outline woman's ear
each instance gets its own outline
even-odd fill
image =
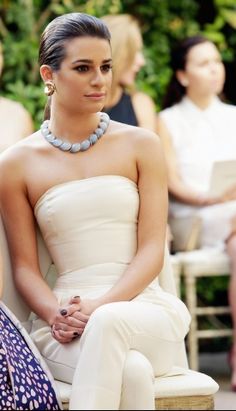
[[[189,83],[187,76],[184,70],[177,70],[176,75],[176,77],[180,84],[184,87],[188,87]]]
[[[49,67],[51,66],[46,65],[42,65],[40,68],[40,74],[43,81],[45,82],[53,79],[53,73],[51,68]]]

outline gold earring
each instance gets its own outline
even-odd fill
[[[47,96],[51,96],[54,92],[56,89],[54,82],[51,80],[49,80],[45,82],[45,85],[44,92]]]

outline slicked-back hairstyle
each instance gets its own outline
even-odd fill
[[[66,43],[71,39],[81,37],[95,37],[107,40],[110,44],[110,34],[108,29],[102,20],[90,15],[83,13],[70,13],[57,17],[51,21],[45,29],[41,36],[39,51],[39,65],[49,65],[53,71],[59,70],[62,62],[66,55]]]
[[[39,50],[39,65],[48,65],[54,71],[59,71],[62,62],[66,56],[66,46],[69,40],[81,37],[95,37],[106,40],[110,43],[110,33],[106,25],[102,20],[90,15],[83,13],[70,13],[57,17],[48,24],[41,36]],[[50,119],[50,98],[49,96],[44,112],[44,119]]]

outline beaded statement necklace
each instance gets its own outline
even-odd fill
[[[44,137],[50,144],[59,149],[63,151],[67,151],[71,153],[76,153],[80,151],[85,151],[94,144],[103,136],[107,129],[110,121],[110,119],[107,113],[102,112],[100,115],[100,121],[98,126],[92,134],[86,139],[79,143],[71,143],[63,140],[53,135],[53,134],[49,129],[49,120],[45,120],[42,124],[40,128],[41,132]]]

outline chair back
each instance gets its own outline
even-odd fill
[[[28,321],[30,313],[30,308],[26,304],[20,295],[15,286],[12,272],[12,268],[8,245],[6,236],[5,231],[2,220],[0,215],[0,251],[2,256],[3,276],[3,293],[2,300],[5,304],[15,315],[23,324]],[[43,275],[46,276],[49,270],[52,261],[50,257],[40,233],[38,231],[37,235],[39,262],[40,268]]]

